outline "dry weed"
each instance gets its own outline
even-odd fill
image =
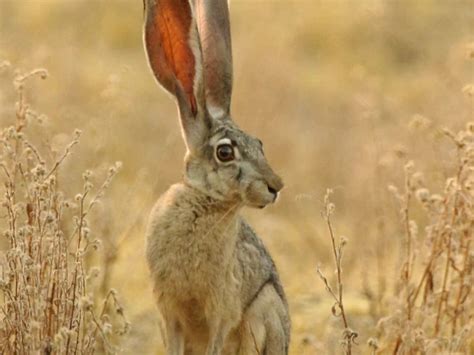
[[[87,259],[100,245],[100,240],[95,238],[89,227],[88,219],[94,206],[100,201],[119,168],[119,163],[110,168],[102,184],[94,188],[90,170],[83,174],[83,191],[70,199],[60,187],[62,182],[58,173],[80,140],[81,132],[76,130],[71,141],[62,154],[55,156],[47,149],[42,149],[35,145],[28,135],[29,126],[35,121],[40,121],[45,117],[33,110],[27,101],[25,86],[28,80],[38,76],[45,80],[48,74],[41,68],[25,74],[14,73],[14,84],[18,99],[13,124],[0,132],[0,165],[2,180],[1,208],[3,212],[0,221],[7,247],[0,249],[0,353],[17,354],[90,354],[100,351],[110,354],[117,351],[117,334],[125,334],[129,326],[114,290],[110,290],[100,302],[93,281],[100,273],[99,269],[88,265]],[[5,61],[0,68],[7,71],[9,64]]]
[[[474,304],[472,295],[474,256],[472,245],[474,226],[474,123],[467,124],[465,129],[455,134],[448,130],[443,130],[444,134],[453,142],[456,150],[456,170],[453,175],[447,178],[444,189],[441,193],[432,193],[425,185],[422,172],[415,172],[414,162],[409,161],[405,167],[405,185],[402,193],[394,186],[389,186],[399,204],[404,238],[404,255],[390,313],[379,322],[379,328],[383,342],[382,350],[397,354],[469,353],[472,348],[472,338],[474,322]]]
[[[335,210],[335,205],[330,200],[330,195],[332,194],[332,190],[328,189],[324,198],[324,208],[323,217],[327,225],[331,241],[332,251],[336,268],[337,281],[336,288],[336,292],[331,286],[328,280],[319,267],[317,269],[318,274],[324,284],[326,289],[332,297],[335,302],[331,309],[332,314],[336,317],[341,317],[343,323],[344,329],[342,334],[341,343],[344,349],[345,354],[350,355],[352,354],[352,347],[356,342],[358,335],[356,332],[349,327],[348,319],[344,307],[343,297],[342,266],[343,249],[347,242],[346,237],[341,237],[337,244],[335,237],[331,221],[331,216]]]

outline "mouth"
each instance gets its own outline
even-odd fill
[[[254,186],[254,188],[248,189],[248,193],[243,196],[244,203],[248,206],[259,209],[263,209],[269,205],[275,203],[279,196],[279,191],[275,189],[270,185],[265,183],[264,188],[266,189],[263,190],[261,185]]]
[[[259,209],[263,209],[269,205],[272,204],[274,204],[278,198],[278,194],[279,195],[276,191],[276,193],[271,193],[271,199],[265,199],[264,201],[260,201],[260,203],[255,204],[255,207]]]
[[[275,203],[277,200],[279,196],[279,194],[277,193],[275,194],[273,194],[273,198],[272,203]]]

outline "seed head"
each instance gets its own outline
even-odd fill
[[[420,188],[416,190],[416,196],[419,201],[423,203],[429,202],[428,201],[430,197],[429,190],[425,188]]]

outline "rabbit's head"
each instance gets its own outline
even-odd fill
[[[169,92],[175,96],[178,105],[183,137],[187,148],[185,178],[187,183],[219,200],[241,203],[255,207],[263,207],[270,203],[274,202],[283,185],[281,178],[274,173],[264,155],[261,141],[240,130],[230,117],[230,106],[232,86],[232,58],[228,7],[227,0],[145,0],[146,15],[144,33],[146,50],[151,68],[158,82]]]

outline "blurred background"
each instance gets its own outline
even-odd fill
[[[286,289],[293,320],[292,354],[338,353],[340,321],[331,315],[332,303],[315,271],[319,264],[332,282],[334,278],[330,241],[321,212],[326,188],[333,188],[336,211],[333,222],[336,233],[348,238],[343,262],[347,311],[353,327],[360,332],[359,352],[366,353],[366,339],[376,335],[375,327],[384,307],[390,307],[389,290],[398,276],[400,236],[399,210],[386,185],[403,186],[403,166],[411,159],[422,172],[431,191],[442,190],[446,176],[452,173],[455,150],[439,133],[440,126],[457,131],[473,118],[472,83],[474,62],[468,60],[474,44],[474,2],[467,0],[440,1],[350,0],[231,0],[231,14],[234,63],[234,89],[232,107],[234,120],[245,130],[263,140],[268,159],[287,184],[278,203],[263,210],[246,210],[245,214],[272,253]],[[99,177],[114,161],[122,161],[123,168],[96,214],[93,231],[104,239],[102,266],[108,285],[118,290],[132,325],[132,333],[124,340],[124,353],[161,354],[162,350],[148,272],[144,260],[144,225],[154,201],[171,184],[181,180],[184,150],[174,102],[155,82],[148,67],[142,45],[143,2],[136,0],[0,0],[0,61],[8,60],[13,68],[26,71],[43,66],[50,74],[46,82],[32,82],[28,98],[37,110],[48,115],[37,136],[31,138],[61,153],[77,128],[83,131],[81,142],[61,173],[64,188],[72,192],[82,189],[81,172],[90,168]],[[9,75],[0,73],[0,114],[2,126],[13,122],[14,94]]]

